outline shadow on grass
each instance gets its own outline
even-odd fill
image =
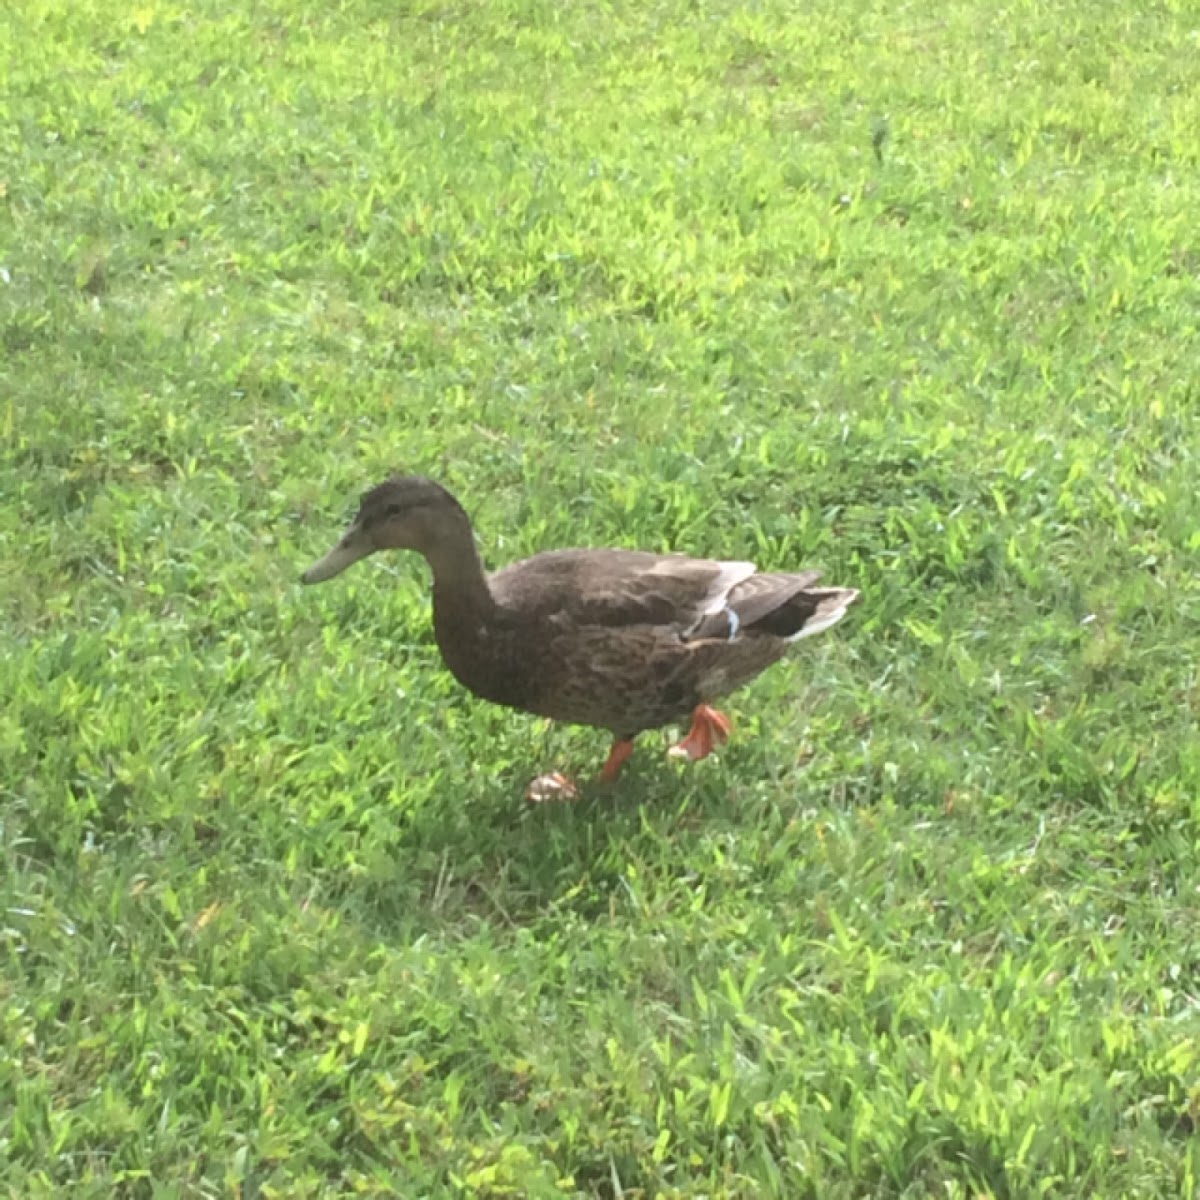
[[[337,898],[338,906],[374,936],[387,941],[435,932],[472,931],[488,925],[497,937],[571,914],[585,921],[613,919],[627,897],[626,880],[630,868],[684,871],[694,845],[731,805],[729,780],[723,772],[677,773],[664,764],[646,763],[613,786],[589,785],[577,801],[533,804],[523,798],[524,784],[513,775],[473,794],[417,812],[401,836],[398,852],[364,876],[348,882]]]

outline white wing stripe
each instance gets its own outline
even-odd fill
[[[721,569],[710,587],[705,606],[702,611],[704,615],[711,615],[726,609],[729,594],[738,585],[757,572],[755,564],[749,562],[729,561],[719,563]]]

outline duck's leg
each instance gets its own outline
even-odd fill
[[[732,723],[726,715],[706,704],[700,704],[693,710],[691,727],[686,735],[676,744],[669,749],[669,754],[676,757],[684,757],[694,761],[708,756],[715,746],[726,742],[732,731]]]
[[[633,738],[626,739],[615,739],[612,746],[608,757],[599,774],[599,780],[604,783],[612,783],[617,779],[624,765],[632,755],[634,748]]]
[[[577,799],[580,794],[578,787],[570,778],[558,771],[540,776],[531,782],[527,790],[526,797],[529,801],[537,803]],[[633,738],[616,738],[613,743],[609,755],[598,776],[598,781],[607,784],[615,781],[634,750]]]

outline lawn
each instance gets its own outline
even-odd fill
[[[779,0],[243,0],[9,0],[0,23],[0,1189],[11,1197],[890,1197],[1191,1197],[1200,1185],[1200,172],[1197,12],[1184,2]],[[426,567],[416,557],[377,557],[316,590],[297,577],[339,534],[361,491],[394,470],[434,475],[460,495],[492,566],[552,546],[617,544],[809,567],[864,593],[851,617],[732,698],[735,738],[719,756],[686,768],[663,754],[670,731],[645,737],[621,784],[569,804],[529,806],[524,785],[542,770],[598,768],[607,739],[476,702],[444,671],[431,637]]]

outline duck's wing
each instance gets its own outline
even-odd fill
[[[491,588],[500,605],[525,615],[553,621],[560,626],[619,629],[634,626],[655,626],[685,641],[728,640],[751,633],[793,640],[824,630],[839,620],[859,595],[854,589],[813,587],[821,575],[817,571],[760,574],[751,562],[709,560],[625,550],[569,550],[544,553],[492,575]]]
[[[544,553],[504,569],[489,577],[491,589],[500,606],[526,615],[581,627],[657,626],[676,631],[681,637],[709,616],[722,610],[732,589],[755,576],[756,567],[750,562],[728,562],[627,550],[567,550]]]

